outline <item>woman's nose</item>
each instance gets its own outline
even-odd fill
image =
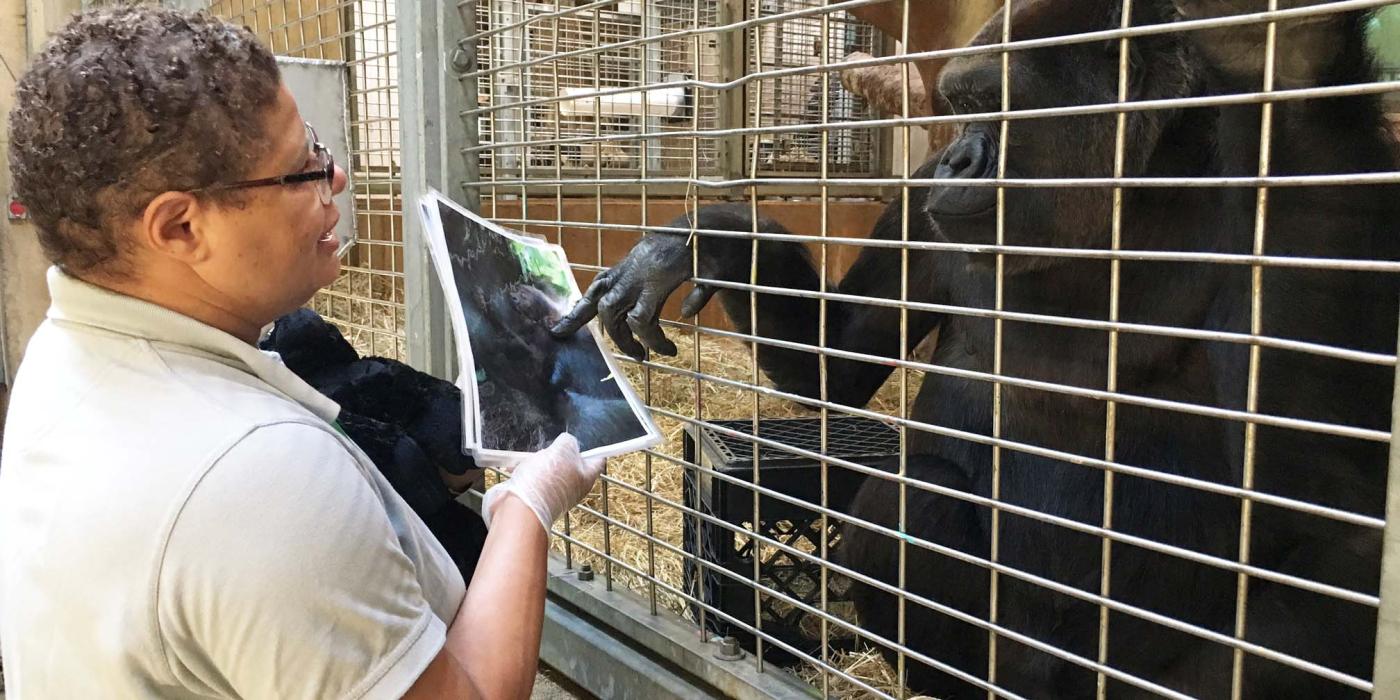
[[[347,185],[348,178],[344,170],[339,165],[335,165],[334,174],[332,181],[332,190],[333,194],[338,194],[344,191]]]

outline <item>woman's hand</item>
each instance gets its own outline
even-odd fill
[[[603,470],[606,461],[600,458],[584,460],[580,455],[577,439],[564,432],[550,446],[529,456],[508,470],[512,477],[486,491],[482,507],[482,514],[489,529],[492,520],[493,506],[508,494],[514,495],[533,511],[548,531],[556,520],[585,497]]]

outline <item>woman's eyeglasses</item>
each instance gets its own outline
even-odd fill
[[[320,143],[313,127],[307,122],[306,127],[308,151],[313,153],[316,160],[316,166],[314,170],[305,171],[274,177],[213,185],[189,191],[190,193],[269,186],[276,186],[315,182],[318,196],[322,205],[330,204],[333,196],[332,189],[335,171],[335,164],[333,158],[324,145]]]

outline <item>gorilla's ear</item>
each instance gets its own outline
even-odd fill
[[[1128,58],[1127,62],[1128,78],[1128,94],[1130,98],[1138,94],[1145,74],[1145,63],[1143,59],[1143,42],[1151,39],[1147,37],[1130,37],[1127,42]],[[1105,53],[1115,58],[1118,58],[1122,41],[1118,39],[1114,39],[1103,42],[1102,47]]]
[[[1135,0],[1133,7],[1134,18],[1134,25],[1138,26],[1168,23],[1179,21],[1182,17],[1180,10],[1180,0]]]
[[[1131,14],[1129,25],[1133,27],[1141,27],[1175,22],[1181,20],[1181,14],[1178,8],[1178,0],[1133,0],[1131,4]],[[1105,26],[1116,29],[1122,26],[1124,4],[1123,0],[1109,0],[1109,17]]]
[[[1165,47],[1180,44],[1181,38],[1174,34],[1155,34],[1130,37],[1128,42],[1129,97],[1139,94],[1140,88],[1146,78],[1147,62],[1144,57],[1150,54],[1156,56]],[[1176,0],[1132,0],[1129,26],[1140,27],[1172,23],[1180,19]],[[1109,27],[1116,29],[1123,25],[1123,0],[1110,0],[1110,10]],[[1103,47],[1106,53],[1117,57],[1121,43],[1119,39],[1105,41]]]

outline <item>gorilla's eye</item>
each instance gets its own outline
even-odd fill
[[[936,92],[935,97],[936,102],[935,106],[938,114],[956,114],[957,110],[948,99],[941,94]]]
[[[958,114],[974,113],[978,111],[977,101],[973,98],[974,91],[968,85],[962,84],[950,85],[944,92],[943,99],[953,113]]]

